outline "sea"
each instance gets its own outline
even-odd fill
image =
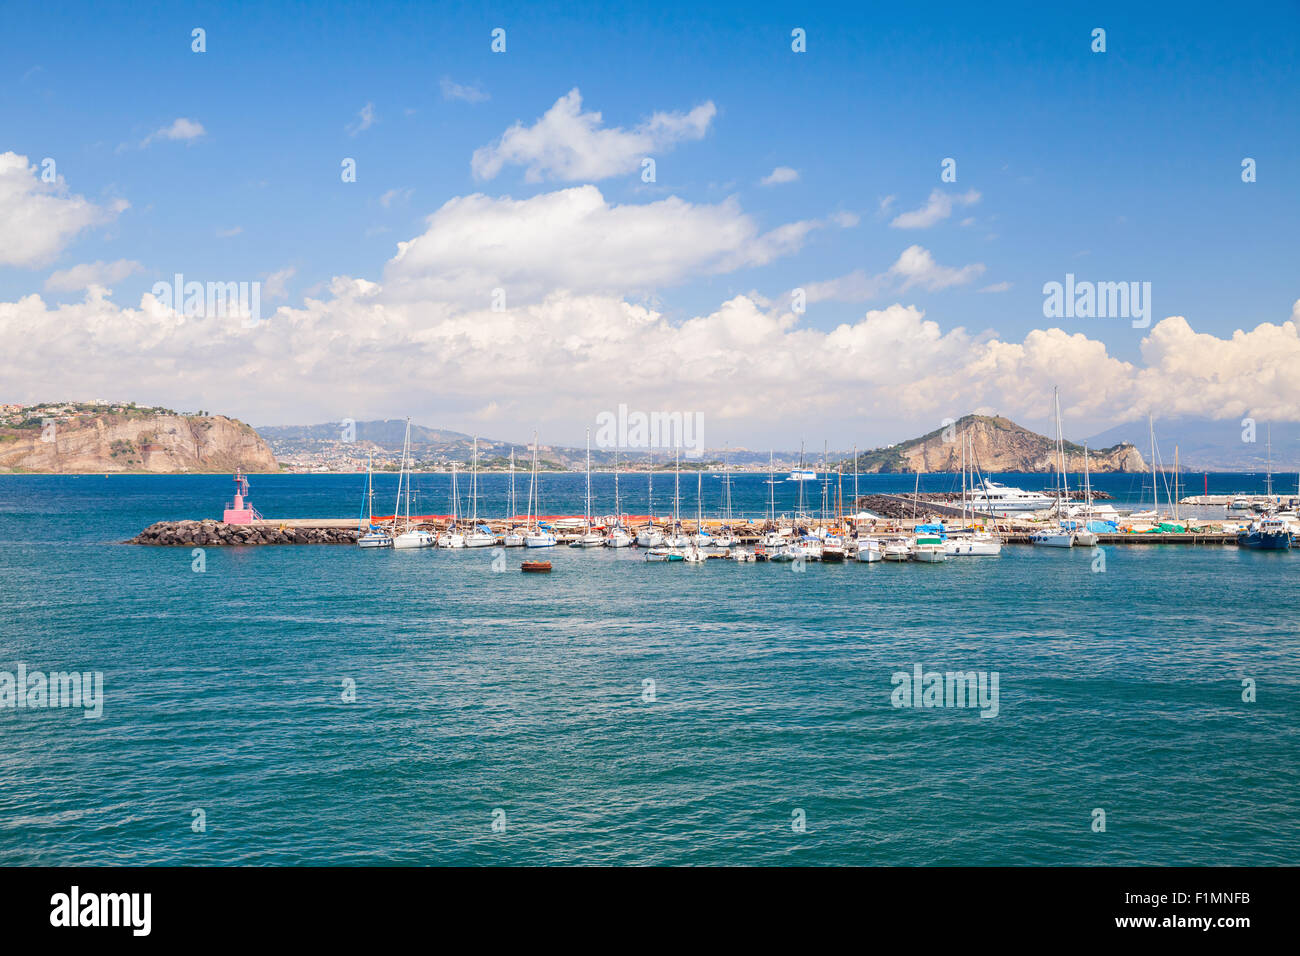
[[[1008,545],[998,558],[959,558],[940,564],[648,564],[636,550],[550,549],[551,575],[519,574],[523,550],[369,552],[350,546],[155,548],[122,543],[154,521],[219,516],[234,489],[230,476],[12,476],[0,479],[0,865],[120,865],[1297,865],[1300,853],[1300,555],[1181,544],[1061,550]],[[365,475],[253,475],[250,500],[266,517],[354,517],[362,510]],[[729,484],[734,515],[794,511],[800,483],[736,475]],[[655,473],[618,477],[623,511],[662,514],[673,508],[674,476]],[[586,476],[549,473],[538,477],[541,514],[583,513]],[[682,474],[680,511],[715,516],[725,508],[723,478]],[[29,693],[19,708],[18,674],[86,673],[86,699]],[[1189,475],[1184,494],[1262,492],[1263,475]],[[415,513],[450,511],[450,475],[415,475]],[[1140,475],[1093,475],[1094,485],[1131,508],[1151,497]],[[478,513],[497,516],[508,510],[508,476],[480,475]],[[990,696],[980,707],[950,691],[948,673],[979,674]],[[913,490],[914,476],[860,476],[859,492]],[[614,475],[592,476],[596,513],[613,511]],[[916,673],[941,677],[934,699],[899,692]],[[397,477],[377,475],[376,510],[392,513]],[[921,491],[951,491],[953,475],[923,475]],[[997,477],[1030,490],[1050,481],[1040,474]],[[821,508],[821,484],[802,483],[810,511]],[[518,475],[516,511],[526,510],[527,476]]]

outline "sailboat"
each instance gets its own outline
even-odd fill
[[[614,498],[615,502],[614,519],[614,525],[606,537],[605,546],[616,548],[630,547],[635,541],[634,536],[625,528],[621,507],[618,460],[618,455],[616,450],[614,456]]]
[[[660,547],[664,545],[664,535],[653,523],[653,471],[654,465],[652,460],[648,476],[648,524],[638,529],[636,537],[636,545],[640,547]]]
[[[509,470],[509,479],[508,526],[502,541],[504,547],[523,547],[525,543],[524,535],[514,524],[517,512],[516,485],[515,452],[512,446],[510,455]]]
[[[460,549],[466,547],[465,536],[459,527],[459,499],[457,479],[457,463],[453,462],[452,469],[451,490],[450,494],[452,507],[449,527],[437,538],[437,546],[446,549]]]
[[[367,519],[362,528],[364,532],[358,540],[358,545],[362,548],[385,548],[392,547],[393,541],[392,536],[386,531],[377,527],[374,523],[373,512],[373,501],[374,497],[373,482],[373,452],[369,452],[368,457],[366,501],[367,505]]]
[[[708,540],[709,536],[702,531],[702,470],[698,470],[697,475],[697,519],[696,523],[697,533],[694,539],[694,544],[685,551],[684,560],[689,563],[703,563],[708,559],[703,550],[704,545],[699,544],[702,537]]]
[[[1098,540],[1097,534],[1088,527],[1093,516],[1092,497],[1090,482],[1089,457],[1088,445],[1085,441],[1084,448],[1084,509],[1081,521],[1075,528],[1075,545],[1082,547],[1095,547]]]
[[[586,429],[587,442],[586,459],[585,530],[579,537],[569,543],[570,547],[584,548],[589,547],[599,547],[605,544],[605,537],[594,529],[592,514],[591,472],[590,427]]]
[[[1075,545],[1075,534],[1060,523],[1060,519],[1064,514],[1067,489],[1064,467],[1065,463],[1063,439],[1059,402],[1059,389],[1054,386],[1054,408],[1057,436],[1057,453],[1055,466],[1057,473],[1055,512],[1058,518],[1058,526],[1054,529],[1046,529],[1033,533],[1030,538],[1032,544],[1049,547],[1070,548]]]
[[[534,522],[534,503],[540,510],[540,491],[538,483],[537,462],[538,445],[536,431],[533,438],[533,457],[529,492],[528,515],[525,533],[525,546],[529,548],[537,548],[554,547],[557,542],[555,535],[548,530],[542,528],[539,521]]]
[[[471,485],[471,505],[470,532],[465,537],[465,547],[470,548],[494,547],[498,540],[496,535],[485,526],[479,524],[477,513],[478,492],[477,485],[478,470],[477,437],[475,436],[473,442]]]
[[[678,445],[676,451],[673,521],[669,534],[665,536],[664,545],[669,548],[678,549],[690,546],[691,541],[682,531],[680,515],[680,445]]]
[[[732,526],[733,519],[732,515],[731,484],[728,452],[724,452],[723,497],[723,503],[722,526],[718,533],[712,536],[712,543],[715,547],[724,548],[730,548],[738,544],[739,540],[734,533]]]
[[[968,431],[963,437],[962,452],[962,509],[960,533],[949,537],[945,542],[945,550],[949,556],[996,556],[1001,554],[1002,542],[999,537],[981,529],[973,529],[968,526],[968,509],[969,491],[974,488],[974,460],[973,445]]]
[[[399,475],[398,496],[395,508],[395,517],[402,503],[403,481],[405,485],[405,517],[404,530],[393,538],[392,546],[397,549],[429,548],[435,546],[436,538],[430,531],[416,529],[412,526],[410,514],[411,477],[409,467],[410,433],[410,420],[408,417],[406,424],[401,471]]]
[[[769,457],[769,505],[767,523],[767,530],[760,542],[763,548],[779,549],[785,545],[786,539],[779,531],[776,521],[775,505],[774,453],[770,448]]]

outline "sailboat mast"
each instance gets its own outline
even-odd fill
[[[769,507],[770,513],[770,523],[774,531],[776,526],[775,520],[774,481],[774,450],[770,449],[769,462],[769,487],[770,503]]]
[[[586,491],[585,514],[587,531],[591,532],[591,462],[590,439],[590,428],[586,428]]]
[[[510,497],[509,506],[510,516],[513,520],[515,516],[517,508],[515,486],[515,451],[512,446],[510,457]]]
[[[619,472],[617,450],[615,450],[614,455],[615,513],[614,511],[616,525],[621,527],[622,523],[621,518],[619,487]]]
[[[676,451],[675,476],[674,501],[674,508],[673,513],[674,531],[680,526],[680,443],[677,444]]]
[[[1151,469],[1153,492],[1153,512],[1158,520],[1159,515],[1158,508],[1158,489],[1156,473],[1156,454],[1154,440],[1153,417],[1149,412],[1149,436],[1151,452]]]
[[[471,506],[472,512],[471,521],[472,531],[477,525],[477,438],[475,435],[473,441],[472,464],[471,493]]]

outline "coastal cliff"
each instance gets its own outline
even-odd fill
[[[967,434],[971,437],[975,465],[984,472],[1047,472],[1053,470],[1056,454],[1055,440],[1031,431],[1005,418],[968,415],[949,426],[887,448],[876,449],[859,456],[859,465],[864,472],[953,472],[961,469],[963,439]],[[1088,468],[1095,472],[1140,472],[1149,468],[1133,444],[1123,443],[1106,448],[1088,450]],[[1081,472],[1084,467],[1084,447],[1065,441],[1066,467],[1067,472]]]
[[[221,415],[184,415],[171,412],[130,408],[106,412],[63,411],[53,408],[9,426],[0,426],[0,473],[93,473],[142,472],[153,473],[228,472],[238,468],[253,472],[280,471],[271,449],[250,425]]]

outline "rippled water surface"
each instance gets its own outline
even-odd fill
[[[954,560],[942,565],[735,565],[647,565],[638,552],[550,550],[551,576],[520,575],[520,551],[505,551],[507,571],[494,573],[492,552],[363,552],[351,547],[208,548],[199,574],[189,551],[117,544],[154,520],[218,515],[228,477],[0,477],[0,670],[102,670],[106,697],[101,720],[70,710],[0,709],[0,862],[15,864],[872,863],[893,864],[1272,864],[1300,862],[1300,635],[1300,554],[1265,554],[1220,547],[1107,547],[1102,574],[1092,553],[1008,547],[1001,558]],[[999,711],[893,708],[891,675],[921,663],[926,669],[998,671]],[[253,502],[268,516],[355,515],[361,499],[355,476],[254,477]],[[580,510],[581,476],[545,476],[543,509]],[[757,514],[766,502],[765,476],[738,480],[736,507]],[[447,511],[446,476],[422,476],[426,511]],[[645,476],[623,477],[630,510],[645,512]],[[504,479],[484,478],[488,511],[500,513]],[[669,502],[672,476],[655,476],[656,512]],[[906,477],[873,479],[873,489],[911,490]],[[719,508],[719,480],[705,479],[706,511]],[[1140,497],[1129,476],[1114,477],[1116,494]],[[791,510],[793,483],[780,484],[778,510]],[[1256,681],[1258,700],[1242,702],[1242,679]],[[598,475],[597,488],[610,511],[611,478]],[[1091,830],[1095,808],[1106,810],[1106,832]],[[192,831],[193,810],[205,811],[206,832]],[[806,833],[791,829],[794,810],[805,812]],[[344,680],[356,682],[356,702],[343,701]],[[504,812],[505,833],[493,832],[494,810]]]

